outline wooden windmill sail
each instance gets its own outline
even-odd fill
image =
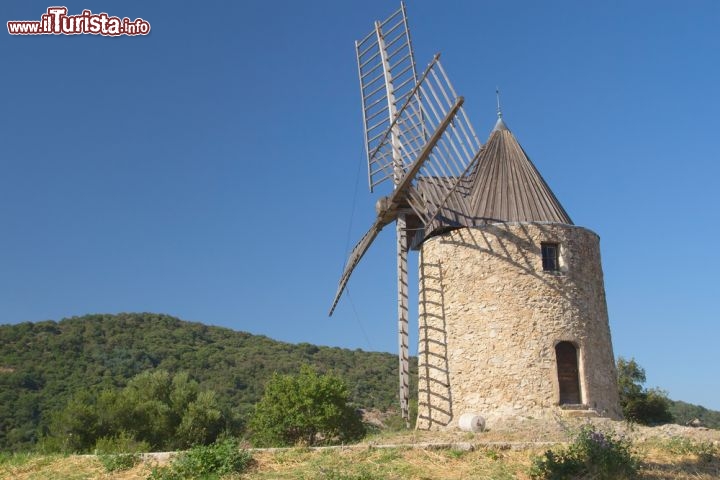
[[[465,195],[452,195],[465,184],[479,153],[481,145],[462,107],[463,97],[457,96],[436,54],[421,76],[417,76],[405,7],[402,3],[400,9],[382,22],[377,21],[372,32],[356,43],[356,49],[361,91],[364,131],[368,165],[368,180],[371,193],[379,184],[392,180],[393,192],[379,199],[376,205],[376,220],[350,253],[330,310],[332,314],[346,286],[352,272],[381,230],[392,221],[396,223],[397,245],[399,369],[401,414],[405,420],[409,420],[408,341],[408,295],[407,252],[412,239],[408,235],[408,230],[423,232],[440,214],[444,215],[450,196],[456,202],[464,202]],[[457,210],[468,211],[467,205],[462,205]]]

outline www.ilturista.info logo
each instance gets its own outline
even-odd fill
[[[93,14],[88,8],[78,15],[67,15],[67,7],[49,7],[46,13],[42,15],[40,21],[7,21],[8,32],[12,35],[43,35],[52,34],[59,35],[90,34],[112,36],[126,35],[130,36],[139,35],[147,35],[150,31],[150,23],[140,18],[133,20],[111,16],[106,13]]]

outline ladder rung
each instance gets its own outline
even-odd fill
[[[388,177],[392,174],[393,169],[391,168],[392,166],[391,162],[387,162],[383,164],[379,164],[377,160],[374,160],[371,164],[379,165],[380,168],[373,170],[371,168],[371,176],[375,176],[379,173],[385,173],[385,176]]]
[[[363,88],[365,88],[369,87],[375,83],[379,80],[384,78],[384,72],[381,72],[380,74],[375,77],[371,80],[366,82],[363,82]]]
[[[388,30],[383,32],[383,36],[388,36],[400,26],[405,24],[405,23],[404,19],[401,19],[401,20]]]
[[[381,26],[385,25],[387,23],[396,17],[397,17],[397,15],[403,12],[403,11],[402,7],[392,14],[381,23]]]
[[[393,71],[396,67],[409,58],[411,58],[411,53],[407,53],[406,55],[390,67],[390,71]],[[409,67],[410,69],[412,66],[412,62],[410,62]],[[401,75],[396,75],[399,76]]]
[[[384,126],[383,125],[387,126],[387,119],[385,119],[381,121],[370,127],[369,125],[367,129],[366,127],[366,130],[368,133],[376,129],[380,126]],[[383,132],[384,134],[384,129]]]
[[[378,47],[378,44],[377,39],[361,52],[360,51],[358,47],[357,49],[357,53],[358,57],[362,57],[364,56],[373,49]],[[376,32],[372,31],[371,34]]]
[[[372,73],[380,67],[382,66],[382,62],[378,62],[375,66],[370,69],[362,74],[360,78],[364,78],[368,75]]]
[[[358,41],[354,42],[356,43],[356,47],[358,50],[361,45],[362,45],[370,38],[376,33],[375,29],[374,29],[362,39]]]
[[[404,38],[407,39],[407,37],[404,32],[402,32],[392,40],[386,43],[385,47],[388,49],[395,44],[395,43]],[[405,46],[410,46],[408,45],[410,44],[406,43],[402,45]]]
[[[395,88],[395,92],[401,89],[411,81],[415,81],[414,75],[412,75],[405,80],[401,83]],[[410,64],[397,75],[397,77],[400,77],[413,67],[413,66],[414,65]],[[408,92],[407,91],[406,96]]]
[[[401,45],[391,52],[390,53],[390,49],[389,45],[386,45],[386,52],[388,52],[388,58],[389,62],[391,60],[400,54],[404,52],[409,52],[406,54],[410,55],[410,52],[408,48],[405,48],[405,44]]]
[[[371,138],[367,140],[368,145],[370,145],[376,141],[381,137],[385,135],[385,131],[383,131]],[[365,130],[368,131],[369,133],[369,130]]]
[[[364,110],[367,113],[370,109],[374,107],[378,104],[387,99],[383,96],[375,100],[370,104],[365,107]]]
[[[369,124],[371,120],[375,118],[380,114],[387,113],[386,111],[387,109],[385,108],[383,108],[366,117],[366,124]],[[383,120],[383,122],[385,121],[387,120]]]
[[[372,55],[372,56],[367,59],[360,65],[360,69],[362,70],[367,64],[375,58],[379,56],[380,53],[379,50]]]
[[[366,94],[364,94],[364,98],[366,98],[366,99],[371,97],[377,93],[381,91],[386,87],[384,83],[382,85],[371,92]],[[366,87],[363,87],[363,89],[364,91]]]

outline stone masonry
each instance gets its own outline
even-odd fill
[[[602,416],[620,419],[615,367],[605,297],[598,235],[584,228],[561,223],[495,223],[479,227],[463,228],[430,238],[423,243],[420,254],[419,325],[419,408],[417,425],[419,429],[455,428],[461,415],[470,413],[484,416],[489,424],[505,417],[541,417],[559,413],[560,398],[555,346],[560,342],[570,342],[577,350],[581,406]],[[543,271],[540,242],[559,243],[559,271]]]

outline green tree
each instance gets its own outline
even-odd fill
[[[98,430],[98,418],[97,411],[92,403],[92,399],[85,391],[75,395],[68,403],[64,409],[54,414],[51,423],[52,449],[74,452],[79,451],[86,451],[90,449],[101,434]]]
[[[121,389],[105,390],[95,397],[85,394],[76,396],[52,420],[48,445],[54,445],[59,450],[76,452],[92,450],[99,440],[126,435],[135,441],[148,444],[151,449],[166,449],[185,448],[197,444],[208,444],[214,441],[227,425],[227,416],[220,407],[214,391],[200,391],[198,384],[185,373],[180,373],[174,376],[163,370],[143,372],[131,379],[127,386]]]
[[[181,420],[180,424],[177,429],[177,435],[181,442],[187,445],[204,445],[209,443],[216,439],[223,429],[224,424],[223,413],[218,407],[215,393],[212,391],[200,392],[195,399],[188,403]]]
[[[620,404],[625,418],[646,425],[653,425],[673,422],[673,417],[670,411],[671,403],[666,393],[658,389],[647,389],[643,386],[646,381],[646,372],[634,359],[626,360],[620,356],[617,363]]]
[[[266,385],[264,395],[258,403],[249,425],[252,435],[253,443],[258,446],[289,446],[302,442],[308,445],[345,442],[359,439],[366,433],[359,414],[348,402],[348,391],[343,381],[338,377],[328,374],[320,375],[311,367],[303,365],[298,375],[283,375],[275,373]]]

